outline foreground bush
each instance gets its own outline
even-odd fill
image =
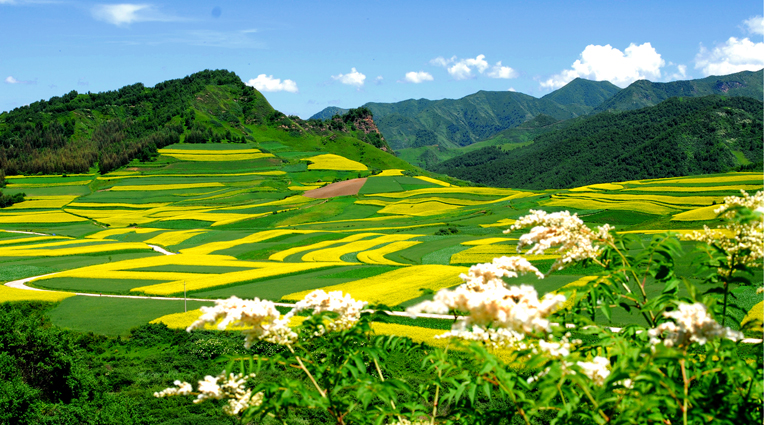
[[[561,255],[547,274],[578,263],[599,265],[604,272],[591,280],[540,298],[531,285],[509,286],[505,282],[524,273],[544,274],[522,257],[503,257],[472,267],[455,290],[441,290],[431,300],[408,309],[413,315],[422,312],[455,314],[453,329],[440,337],[450,340],[445,349],[431,349],[419,369],[406,376],[391,376],[385,361],[413,349],[403,338],[372,336],[365,304],[339,292],[314,291],[283,317],[270,301],[229,299],[203,310],[204,314],[188,330],[216,322],[222,330],[231,325],[241,327],[247,346],[261,339],[287,348],[272,355],[234,358],[219,376],[206,376],[196,387],[181,381],[154,396],[196,395],[195,404],[209,399],[224,400],[224,411],[247,422],[275,421],[288,424],[295,410],[309,411],[319,423],[431,424],[546,423],[762,424],[763,420],[763,340],[743,342],[745,332],[759,324],[746,322],[738,331],[728,327],[733,286],[750,285],[752,272],[762,267],[763,225],[763,194],[727,199],[717,212],[728,221],[724,231],[706,229],[687,238],[698,242],[699,274],[706,288],[703,292],[675,272],[675,260],[681,253],[680,241],[673,235],[655,236],[648,245],[633,249],[640,241],[615,235],[610,225],[589,229],[575,214],[534,211],[518,220],[512,230],[531,228],[519,241],[519,250],[529,246],[528,254],[539,254],[554,248]],[[596,323],[598,315],[610,319],[613,308],[637,313],[646,323],[615,330]],[[662,291],[650,296],[646,284],[661,285]],[[687,287],[687,296],[681,295],[680,286]],[[254,379],[265,374],[272,380]],[[427,373],[425,380],[411,379]]]

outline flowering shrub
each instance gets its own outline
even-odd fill
[[[418,374],[429,373],[427,382],[421,384],[387,374],[385,359],[391,353],[416,349],[401,338],[370,336],[370,314],[361,312],[365,304],[339,292],[314,291],[283,317],[269,301],[229,299],[207,309],[190,330],[208,323],[242,326],[246,345],[258,338],[286,346],[292,357],[249,358],[232,362],[219,377],[206,376],[194,393],[192,385],[181,381],[156,396],[197,394],[197,402],[210,398],[229,400],[225,411],[255,422],[270,417],[285,424],[290,410],[302,408],[325,413],[335,423],[413,424],[562,423],[593,424],[675,424],[680,423],[751,424],[763,422],[763,350],[761,338],[754,346],[741,341],[754,325],[748,322],[738,331],[724,326],[730,286],[752,284],[747,275],[762,264],[762,194],[728,199],[720,211],[733,238],[705,231],[689,238],[702,243],[699,276],[713,288],[701,294],[688,280],[675,274],[675,261],[683,247],[673,234],[657,235],[646,245],[631,235],[615,236],[608,225],[591,230],[575,214],[534,211],[518,220],[511,230],[532,229],[519,239],[519,249],[529,247],[527,255],[554,249],[559,255],[550,272],[581,262],[599,265],[604,272],[540,298],[533,286],[506,284],[520,274],[531,273],[542,279],[546,275],[523,257],[502,257],[471,267],[455,290],[440,289],[432,299],[407,310],[413,315],[425,312],[455,315],[452,329],[439,337],[449,341],[444,348],[429,349]],[[636,313],[646,323],[617,329],[603,326],[614,308]],[[249,380],[261,373],[276,373],[273,380],[256,384]],[[298,326],[290,327],[292,316],[308,311],[312,313]],[[500,361],[492,350],[508,347],[513,355]],[[300,370],[306,379],[294,379],[289,370]],[[687,297],[679,293],[680,284],[688,285]],[[661,292],[646,289],[659,285]]]

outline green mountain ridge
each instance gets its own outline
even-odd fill
[[[162,82],[150,88],[139,83],[110,92],[81,94],[73,91],[63,96],[41,101],[0,114],[0,169],[5,175],[22,174],[84,173],[97,166],[102,174],[123,166],[135,159],[146,161],[157,156],[157,149],[179,142],[192,143],[248,143],[252,147],[264,148],[261,143],[277,142],[296,151],[334,153],[379,169],[389,168],[414,169],[411,165],[392,155],[392,149],[378,132],[370,116],[357,114],[352,117],[331,122],[308,121],[276,111],[259,91],[244,84],[236,74],[223,70],[205,70],[183,78]]]
[[[635,82],[595,108],[594,113],[609,111],[627,111],[655,105],[672,97],[697,97],[711,95],[718,95],[731,97],[740,96],[763,100],[763,69],[755,72],[747,71],[721,76],[712,76],[701,79],[663,83],[656,83],[645,80],[640,80]]]
[[[534,189],[568,188],[597,183],[725,172],[738,166],[753,164],[762,166],[763,148],[763,102],[745,97],[708,96],[696,98],[672,98],[655,106],[632,111],[603,113],[580,119],[564,128],[538,135],[533,144],[506,153],[497,147],[487,147],[446,161],[433,168],[434,171],[485,185]]]
[[[488,139],[506,129],[516,127],[540,114],[550,115],[559,121],[590,113],[594,107],[615,94],[620,89],[609,82],[598,82],[576,79],[564,87],[540,99],[521,93],[505,91],[501,92],[482,91],[457,99],[428,100],[424,99],[412,99],[394,103],[367,103],[363,105],[373,113],[375,121],[383,135],[395,150],[437,145],[447,149],[455,149]],[[311,119],[325,119],[347,112],[346,108],[328,107],[311,117]]]

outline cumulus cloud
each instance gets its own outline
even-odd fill
[[[374,84],[377,85],[381,85],[383,82],[383,77],[381,76],[377,76],[374,80]]]
[[[430,73],[422,71],[416,72],[406,72],[404,81],[417,84],[427,81],[433,81],[434,79]]]
[[[763,25],[763,16],[755,16],[744,21],[743,24],[746,31],[753,34],[757,34],[762,35],[765,33],[765,29]]]
[[[580,55],[580,58],[573,63],[571,69],[565,70],[539,83],[543,89],[556,89],[561,87],[576,78],[584,78],[599,81],[609,81],[617,86],[624,87],[640,79],[657,80],[661,78],[661,68],[666,64],[659,53],[648,42],[640,45],[631,44],[623,52],[609,45],[588,45]]]
[[[490,66],[486,59],[485,55],[480,54],[475,58],[471,58],[459,59],[455,56],[448,59],[440,56],[435,58],[430,61],[431,65],[445,67],[454,80],[463,80],[477,77],[474,71],[480,74],[484,74],[491,78],[495,78],[508,79],[517,77],[517,72],[510,67],[502,65],[501,61],[497,62],[494,66]]]
[[[516,92],[516,89],[512,87],[511,87],[507,90],[511,92]]]
[[[352,68],[351,72],[347,74],[341,74],[330,76],[335,80],[340,82],[343,84],[355,86],[359,88],[363,86],[366,76],[355,69],[357,68]]]
[[[671,80],[679,80],[684,79],[688,76],[686,75],[687,71],[687,66],[685,65],[677,65],[677,72],[673,73],[669,78]]]
[[[486,75],[492,78],[505,79],[509,79],[517,77],[517,73],[512,67],[502,66],[501,61],[496,63]]]
[[[711,50],[702,45],[698,53],[695,58],[695,69],[701,69],[705,76],[714,75],[723,75],[743,71],[755,71],[763,68],[765,55],[765,44],[762,42],[754,43],[747,38],[739,39],[731,36],[725,43],[719,44]]]
[[[91,10],[91,13],[94,18],[114,25],[124,27],[136,22],[158,21],[165,22],[182,20],[176,17],[165,15],[157,11],[155,7],[149,4],[126,4],[95,5]]]
[[[22,81],[17,79],[12,76],[8,76],[4,81],[8,84],[23,84],[32,85],[37,84],[37,81],[35,80]]]
[[[292,80],[288,79],[282,80],[277,78],[273,78],[273,75],[266,76],[266,74],[260,74],[255,78],[250,80],[245,84],[254,88],[262,92],[277,92],[284,91],[294,93],[298,92],[297,84]]]

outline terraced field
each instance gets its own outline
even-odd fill
[[[194,319],[175,298],[187,296],[196,308],[206,300],[234,295],[292,302],[313,289],[342,290],[368,302],[397,308],[432,296],[432,291],[460,283],[459,275],[471,264],[490,261],[496,256],[515,255],[519,232],[501,233],[530,209],[576,211],[589,224],[609,223],[648,241],[654,234],[674,230],[685,232],[718,223],[713,209],[727,196],[763,189],[763,177],[759,172],[599,184],[568,190],[531,191],[497,188],[460,186],[460,182],[435,176],[414,176],[398,168],[372,172],[364,164],[334,154],[296,151],[274,141],[245,144],[174,145],[161,150],[157,163],[135,162],[113,173],[60,176],[8,176],[7,194],[25,191],[27,200],[0,211],[0,279],[4,282],[44,275],[25,284],[46,291],[0,286],[0,301],[31,299],[63,301],[52,316],[62,324],[82,327],[73,315],[82,304],[104,318],[94,322],[92,331],[115,334],[125,327],[154,320],[180,326]],[[590,281],[592,270],[573,269],[539,283],[534,276],[519,278],[519,282],[535,284],[542,293]],[[366,177],[357,195],[312,198],[302,193],[339,182]],[[376,323],[379,332],[417,334],[417,327]],[[762,295],[741,296],[742,316],[762,301]],[[545,271],[554,260],[555,252],[528,258]],[[631,317],[613,317],[614,325],[628,324]],[[154,297],[161,299],[111,297]]]

